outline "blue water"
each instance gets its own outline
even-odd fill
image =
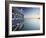
[[[24,21],[24,25],[22,29],[23,30],[40,30],[40,19],[26,19],[25,17]]]

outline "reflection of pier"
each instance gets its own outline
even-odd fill
[[[18,9],[14,8],[12,10],[12,30],[15,31],[13,30],[18,30],[22,29],[23,26],[24,16]]]

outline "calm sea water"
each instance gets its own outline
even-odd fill
[[[22,29],[23,30],[40,30],[40,19],[24,19],[24,25]]]

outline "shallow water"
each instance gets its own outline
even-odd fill
[[[22,29],[23,30],[40,30],[40,19],[26,19],[25,17],[24,21],[24,25]]]

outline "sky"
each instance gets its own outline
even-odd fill
[[[40,8],[36,7],[38,8],[34,7],[16,7],[16,11],[17,9],[20,13],[24,14],[24,18],[39,18],[40,16]]]

